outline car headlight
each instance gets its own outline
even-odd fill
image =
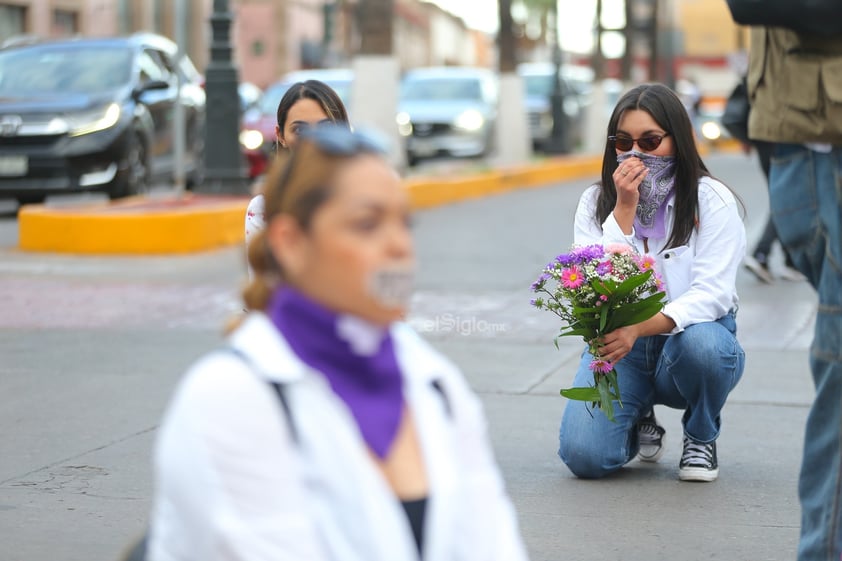
[[[471,132],[480,130],[483,126],[485,122],[485,119],[479,111],[472,109],[464,111],[456,117],[453,124],[455,128]]]
[[[406,112],[399,112],[396,117],[396,122],[398,126],[398,131],[401,136],[411,136],[413,129],[410,115]]]
[[[706,139],[711,140],[717,140],[722,136],[722,132],[720,126],[715,122],[711,121],[707,121],[702,125],[701,130],[702,134]]]
[[[252,129],[247,129],[240,132],[239,137],[239,141],[242,146],[249,150],[257,150],[263,145],[264,141],[263,135],[260,131]]]
[[[119,120],[121,113],[120,105],[116,103],[112,103],[107,106],[84,112],[73,114],[64,115],[61,119],[65,122],[69,137],[79,136],[105,130],[116,125]]]

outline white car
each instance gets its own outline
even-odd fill
[[[400,134],[405,137],[408,162],[412,165],[422,158],[444,155],[463,157],[486,155],[491,149],[497,112],[498,82],[496,74],[487,69],[464,67],[417,68],[407,72],[402,79],[398,111],[396,118]]]

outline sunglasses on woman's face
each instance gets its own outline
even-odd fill
[[[346,127],[330,123],[324,123],[302,130],[299,134],[300,138],[313,142],[320,150],[331,155],[350,156],[361,153],[371,153],[383,155],[388,154],[388,148],[385,139],[375,133],[363,130],[352,131]]]
[[[669,135],[669,132],[662,135],[649,135],[635,139],[627,135],[623,135],[609,136],[608,139],[613,142],[616,149],[625,152],[632,150],[636,142],[641,151],[650,152],[656,150],[660,145],[663,139]]]

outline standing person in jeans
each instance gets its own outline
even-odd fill
[[[744,263],[747,269],[763,282],[771,284],[775,279],[770,270],[769,260],[774,242],[779,239],[771,214],[767,220],[762,234],[751,253],[745,257]],[[774,145],[770,143],[761,141],[750,141],[757,152],[761,168],[768,185],[771,162],[771,157]],[[781,279],[792,281],[804,281],[804,277],[796,268],[786,248],[782,246],[784,257],[784,266],[778,273]]]
[[[839,561],[842,554],[842,475],[840,468],[842,445],[842,35],[821,37],[780,27],[754,27],[752,31],[748,85],[752,109],[749,121],[749,138],[774,143],[770,173],[770,206],[779,237],[795,264],[818,292],[819,303],[810,361],[816,392],[807,422],[799,491],[802,513],[798,561]]]

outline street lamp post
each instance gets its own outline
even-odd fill
[[[557,3],[553,2],[553,22],[552,31],[554,35],[553,48],[553,62],[554,66],[552,91],[550,97],[552,120],[552,127],[550,139],[545,148],[546,152],[552,154],[560,154],[569,152],[568,134],[569,130],[569,121],[564,110],[564,94],[562,87],[561,69],[562,65],[562,53],[559,36],[558,12]]]
[[[244,159],[238,141],[239,121],[238,75],[231,56],[230,31],[232,16],[228,9],[228,0],[214,0],[211,18],[212,38],[210,49],[210,60],[206,69],[205,82],[207,100],[206,109],[205,158],[205,181],[197,190],[207,193],[245,194],[247,187]]]

